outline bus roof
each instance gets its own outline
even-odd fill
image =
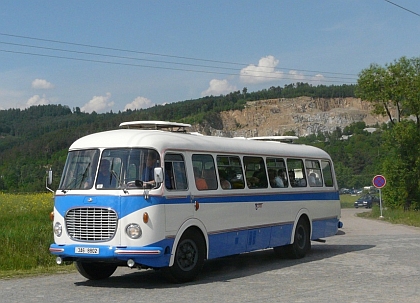
[[[268,141],[275,141],[288,143],[292,143],[294,139],[295,140],[299,139],[298,138],[297,136],[262,136],[260,137],[256,137],[248,138],[249,140]]]
[[[178,131],[185,132],[185,128],[190,127],[192,126],[189,124],[179,123],[175,122],[159,121],[131,121],[129,122],[124,122],[119,125],[120,128],[135,129],[150,129],[161,130],[165,129],[165,130],[177,132]]]
[[[273,155],[272,156],[281,155],[305,157],[330,158],[326,152],[318,148],[311,146],[278,142],[270,142],[242,139],[237,139],[222,137],[209,136],[178,132],[171,132],[160,130],[119,129],[92,134],[81,138],[77,140],[70,146],[70,150],[101,148],[134,148],[138,147],[149,148],[153,148],[160,152],[170,150],[204,152],[211,152],[223,154]]]

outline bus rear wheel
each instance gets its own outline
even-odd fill
[[[175,255],[174,264],[170,267],[164,269],[164,276],[170,281],[176,283],[183,283],[191,281],[195,279],[199,273],[204,263],[205,255],[205,242],[203,236],[196,231],[190,229],[183,234],[176,248]]]
[[[304,257],[311,247],[310,236],[310,230],[309,223],[307,219],[303,217],[301,217],[296,225],[293,244],[288,245],[284,246],[274,247],[275,254],[281,257],[286,257],[294,259],[299,259]]]
[[[76,268],[79,272],[81,275],[90,280],[98,280],[105,279],[111,276],[115,271],[118,265],[105,263],[95,262],[90,262],[76,261],[75,264]]]
[[[302,217],[298,221],[295,231],[294,238],[294,243],[289,246],[289,253],[290,257],[296,259],[303,258],[310,249],[311,247],[310,236],[310,232],[309,221]]]

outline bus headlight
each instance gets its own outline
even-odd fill
[[[56,222],[54,226],[54,234],[58,237],[60,237],[62,234],[62,227],[61,223],[57,222]]]
[[[137,239],[141,237],[142,235],[142,231],[139,225],[134,223],[130,223],[132,224],[127,225],[126,229],[126,233],[129,237],[133,239]]]

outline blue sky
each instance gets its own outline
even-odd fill
[[[114,112],[198,98],[208,95],[219,95],[247,88],[249,92],[300,81],[315,84],[336,85],[355,83],[359,72],[373,63],[384,65],[404,56],[411,58],[420,56],[420,16],[420,1],[408,0],[392,0],[395,5],[384,0],[333,0],[189,1],[106,1],[46,1],[6,0],[0,2],[0,109],[21,108],[41,104],[62,104],[72,108],[79,107],[86,112]]]

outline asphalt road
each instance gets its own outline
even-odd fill
[[[292,260],[276,258],[271,250],[260,251],[206,262],[199,279],[195,282],[180,285],[168,284],[155,270],[141,271],[121,268],[109,279],[102,281],[88,281],[77,273],[6,280],[0,280],[0,302],[75,302],[79,303],[102,302],[184,302],[359,302],[420,302],[420,229],[378,221],[358,218],[353,214],[366,210],[344,209],[342,213],[343,228],[338,235],[327,239],[326,243],[313,243],[312,250],[303,260]]]

